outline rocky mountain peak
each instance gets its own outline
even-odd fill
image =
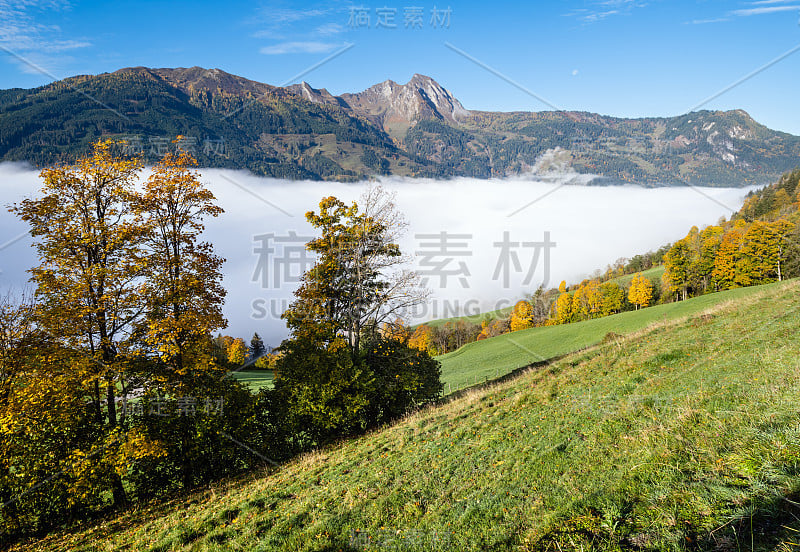
[[[305,80],[300,83],[287,86],[286,90],[294,94],[299,96],[308,101],[315,103],[334,105],[345,108],[350,107],[339,98],[329,93],[327,89],[316,89],[309,85]]]
[[[439,119],[458,124],[460,118],[466,117],[468,113],[457,99],[447,90],[430,77],[415,73],[407,83],[402,85],[390,80],[383,81],[359,93],[351,94],[344,94],[340,97],[355,111],[380,125],[389,132],[401,134],[408,128],[423,119]]]

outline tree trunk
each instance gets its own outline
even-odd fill
[[[99,379],[94,381],[94,395],[93,399],[95,410],[97,424],[103,424],[103,416],[101,404],[101,393]]]
[[[123,506],[127,504],[127,496],[123,485],[121,479],[117,473],[113,471],[112,476],[112,487],[113,503],[114,507],[118,508]]]
[[[117,419],[115,399],[115,391],[113,379],[110,375],[107,379],[107,407],[109,427],[113,429],[117,426]],[[113,505],[118,508],[127,504],[127,498],[121,478],[116,472],[112,472],[111,477],[111,481],[113,501]]]
[[[107,404],[108,420],[110,428],[115,428],[117,425],[117,420],[115,399],[116,397],[113,379],[109,375],[107,378]]]

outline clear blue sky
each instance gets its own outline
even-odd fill
[[[588,0],[572,2],[460,2],[444,0],[382,0],[378,3],[237,1],[110,2],[45,0],[0,0],[0,88],[33,87],[74,74],[99,73],[130,66],[172,67],[189,66],[215,67],[262,82],[281,84],[351,43],[351,48],[302,77],[314,87],[325,87],[335,94],[360,90],[388,78],[404,83],[415,73],[430,75],[455,94],[468,109],[539,111],[549,107],[446,46],[446,42],[558,107],[619,116],[672,115],[681,114],[800,44],[800,0],[755,0],[746,2],[655,0]],[[799,50],[704,105],[710,109],[743,109],[770,127],[800,135],[800,115],[797,98],[800,70]],[[359,12],[370,17],[367,25],[350,19]],[[47,71],[45,76],[19,58]],[[439,13],[436,27],[432,20],[434,8]],[[406,16],[414,23],[406,29]]]

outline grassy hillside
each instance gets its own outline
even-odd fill
[[[654,317],[655,326],[568,357],[495,386],[469,392],[445,405],[418,412],[395,425],[274,469],[148,508],[137,510],[105,523],[18,546],[16,550],[385,550],[564,550],[569,549],[712,550],[793,550],[800,530],[800,430],[797,420],[800,392],[800,307],[797,302],[800,285],[794,281],[710,297],[721,301],[694,301],[690,318],[679,321]]]
[[[664,265],[659,265],[643,271],[640,273],[645,277],[655,281],[660,281],[665,269]],[[631,273],[610,280],[611,282],[615,282],[622,287],[629,285],[636,273]]]
[[[255,369],[248,369],[232,373],[231,377],[248,386],[251,391],[255,393],[264,386],[271,386],[273,378],[273,373],[271,370]]]
[[[480,324],[484,319],[493,320],[500,318],[505,318],[509,316],[514,306],[510,306],[504,308],[472,315],[437,319],[426,322],[424,323],[431,327],[439,327],[451,322],[456,322],[460,320],[473,324]]]
[[[693,315],[703,310],[733,299],[739,299],[759,292],[767,286],[736,289],[707,295],[680,302],[658,305],[635,311],[630,311],[602,318],[562,325],[539,327],[501,335],[493,338],[468,344],[453,352],[437,357],[442,364],[442,380],[445,385],[445,392],[504,375],[516,369],[547,360],[599,343],[610,333],[625,334],[641,330],[653,324]]]
[[[442,379],[445,394],[506,375],[517,369],[544,361],[600,343],[609,333],[624,334],[641,330],[655,323],[677,319],[695,314],[714,305],[760,292],[763,287],[749,287],[706,295],[681,302],[665,304],[597,319],[563,325],[539,327],[507,334],[468,344],[453,352],[437,357],[442,364]],[[245,383],[254,391],[272,382],[272,372],[261,370],[235,372],[234,377]],[[645,272],[651,278],[660,277],[663,267],[656,267]]]

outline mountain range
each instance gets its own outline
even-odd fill
[[[201,166],[247,169],[256,174],[292,179],[353,180],[379,175],[445,178],[459,176],[486,178],[532,173],[542,176],[571,174],[579,181],[606,184],[741,186],[766,183],[800,164],[800,138],[759,124],[743,110],[694,112],[674,117],[620,118],[576,111],[496,112],[466,110],[456,97],[432,78],[416,74],[405,85],[387,80],[358,93],[335,95],[304,82],[281,88],[214,69],[192,68],[162,69],[135,67],[108,73],[70,77],[38,88],[0,90],[0,161],[26,161],[38,166],[71,161],[89,150],[93,141],[105,137],[125,140],[124,151],[141,155],[150,163],[170,148],[177,134],[185,137],[182,145],[195,153]]]

